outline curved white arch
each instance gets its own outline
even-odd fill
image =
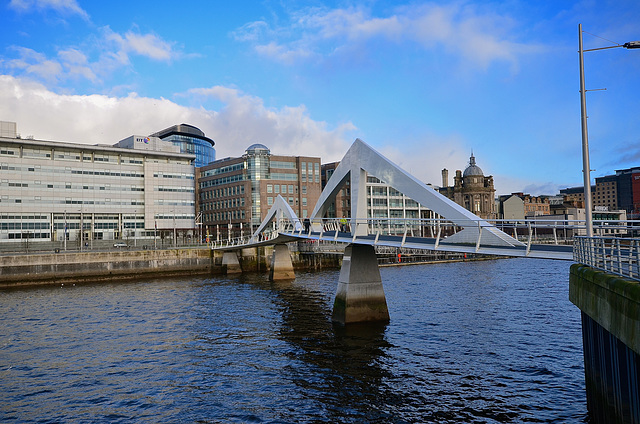
[[[254,241],[259,233],[272,221],[274,217],[279,221],[284,217],[288,218],[293,224],[296,231],[301,229],[302,225],[299,219],[293,210],[284,198],[279,194],[275,199],[272,206],[267,213],[264,219],[256,231],[252,234],[251,241]]]
[[[447,242],[458,243],[476,243],[480,234],[483,245],[522,246],[523,244],[420,181],[399,167],[360,139],[356,139],[343,158],[331,177],[321,195],[311,215],[312,221],[317,221],[322,218],[347,178],[350,178],[351,196],[351,228],[356,230],[356,236],[360,230],[366,232],[366,228],[355,226],[355,220],[366,220],[367,216],[366,199],[366,173],[371,174],[405,195],[447,219],[454,221],[464,229],[447,238]]]

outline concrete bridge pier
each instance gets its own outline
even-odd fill
[[[222,264],[225,268],[227,274],[232,274],[243,273],[241,268],[236,251],[225,251],[223,253]]]
[[[269,278],[271,281],[280,280],[286,280],[295,279],[295,275],[290,253],[287,244],[275,244],[273,250]]]
[[[346,247],[333,309],[332,321],[343,325],[352,323],[373,322],[389,322],[389,315],[374,247],[367,245],[351,244]]]

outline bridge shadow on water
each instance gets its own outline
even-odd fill
[[[300,274],[295,281],[269,283],[277,294],[282,313],[282,323],[277,336],[293,348],[288,354],[292,362],[285,371],[288,377],[311,399],[318,409],[314,411],[309,411],[309,415],[326,422],[399,422],[386,410],[385,405],[403,402],[401,397],[384,391],[384,380],[391,375],[382,365],[387,351],[391,346],[385,338],[386,324],[375,323],[352,325],[345,327],[333,324],[331,320],[333,292],[328,300],[326,294],[310,291],[308,285],[318,278],[338,278],[336,273]]]

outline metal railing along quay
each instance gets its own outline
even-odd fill
[[[640,281],[640,239],[632,238],[610,237],[596,237],[576,236],[574,243],[574,260],[579,263],[607,272]]]

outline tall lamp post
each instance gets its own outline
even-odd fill
[[[585,52],[615,48],[622,47],[628,49],[633,49],[640,48],[640,41],[636,41],[604,47],[583,50],[582,24],[579,24],[579,56],[580,78],[581,112],[582,134],[582,151],[583,167],[584,189],[584,196],[586,233],[587,237],[593,237],[593,231],[592,206],[590,176],[590,165],[588,141],[586,101],[586,94],[584,72],[584,64],[583,53]]]

